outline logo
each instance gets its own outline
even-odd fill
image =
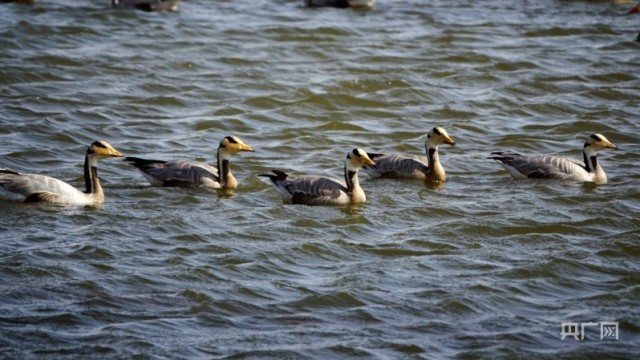
[[[590,327],[596,327],[600,324],[600,340],[608,339],[615,340],[619,340],[618,322],[602,322],[598,323],[594,322],[587,322],[581,323],[567,322],[561,324],[561,340],[564,340],[568,336],[572,337],[576,340],[580,341],[585,339],[585,328]]]

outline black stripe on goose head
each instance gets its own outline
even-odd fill
[[[585,140],[584,148],[591,146],[593,143],[593,141],[602,141],[601,137],[597,134],[592,134],[586,142]]]
[[[225,136],[221,141],[219,147],[222,148],[226,148],[227,144],[238,144],[238,143],[237,139],[233,136]]]
[[[108,147],[101,141],[96,141],[92,143],[87,150],[87,154],[94,154],[95,152],[94,148],[98,148],[107,149]]]

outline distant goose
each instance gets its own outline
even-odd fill
[[[449,136],[444,128],[440,127],[434,127],[428,134],[425,142],[426,156],[407,154],[368,154],[375,161],[375,165],[370,165],[363,168],[364,172],[373,177],[393,178],[402,179],[416,179],[427,180],[437,182],[442,182],[446,181],[446,176],[445,171],[439,160],[438,150],[438,146],[444,144],[455,146],[456,144]]]
[[[84,192],[60,180],[48,176],[33,174],[24,174],[5,168],[0,168],[0,197],[9,200],[28,202],[46,202],[60,204],[75,204],[82,205],[99,204],[104,202],[104,194],[97,173],[97,162],[101,159],[111,157],[120,157],[124,156],[105,141],[98,141],[91,144],[86,153],[84,168],[84,175],[86,188]]]
[[[342,205],[354,203],[363,203],[367,200],[365,194],[359,184],[358,177],[358,170],[365,165],[373,165],[374,163],[363,149],[356,149],[348,153],[344,165],[344,181],[332,178],[309,175],[291,175],[279,170],[272,170],[273,174],[263,174],[258,176],[268,177],[273,183],[276,189],[282,196],[284,203],[291,204],[322,205]]]
[[[142,172],[143,176],[154,186],[177,187],[204,187],[216,189],[235,189],[239,184],[231,172],[229,164],[231,155],[235,154],[242,151],[254,151],[251,147],[246,144],[236,136],[227,136],[221,141],[217,151],[217,168],[201,162],[185,160],[174,160],[170,161],[156,160],[149,160],[133,157],[127,157],[123,160],[130,162]]]
[[[311,7],[325,7],[348,8],[348,7],[355,8],[369,8],[373,6],[374,0],[305,0],[304,2],[306,6]]]
[[[591,182],[598,184],[607,184],[607,179],[606,174],[597,161],[597,153],[602,150],[609,149],[617,149],[616,145],[612,143],[600,134],[592,134],[586,141],[584,145],[583,152],[584,162],[562,157],[549,155],[529,156],[515,153],[493,152],[490,158],[495,160],[501,164],[514,179],[535,178],[558,179]]]
[[[161,11],[177,11],[179,0],[112,0],[112,5],[114,8],[127,9],[134,9],[148,12]]]
[[[640,3],[629,10],[627,14],[629,14],[638,13],[640,10]],[[639,33],[636,39],[637,42],[640,42],[640,33]]]

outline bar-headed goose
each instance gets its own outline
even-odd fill
[[[333,178],[309,175],[291,175],[279,170],[272,170],[273,174],[266,174],[258,175],[268,177],[272,182],[276,189],[282,196],[284,203],[291,204],[322,205],[342,205],[354,203],[363,203],[367,200],[365,194],[359,184],[358,177],[358,170],[365,165],[373,165],[374,163],[369,157],[365,151],[361,149],[355,149],[348,153],[344,165],[344,181]]]
[[[177,11],[179,0],[112,0],[112,5],[114,8],[127,9],[132,9],[144,11],[148,12],[161,11]]]
[[[493,152],[490,158],[501,164],[514,179],[535,178],[558,179],[591,182],[598,184],[607,184],[607,179],[606,174],[600,165],[597,160],[597,153],[602,150],[609,149],[617,149],[616,145],[612,143],[601,134],[594,134],[586,139],[583,150],[583,154],[584,162],[568,158],[550,155],[527,156],[515,153]]]
[[[347,8],[365,8],[363,9],[372,8],[375,0],[304,0],[305,5],[308,7],[324,7]]]
[[[142,172],[143,176],[154,186],[177,187],[204,187],[216,189],[234,189],[238,186],[238,182],[231,172],[229,163],[231,155],[235,154],[242,151],[253,151],[253,149],[236,136],[227,136],[221,140],[217,152],[217,167],[212,166],[201,162],[185,160],[174,160],[170,161],[156,160],[149,160],[133,157],[127,157],[123,160],[129,161]]]
[[[21,3],[32,4],[36,1],[34,0],[0,0],[0,3]]]
[[[375,161],[375,165],[370,165],[363,168],[364,172],[373,177],[393,178],[402,179],[418,179],[436,182],[442,182],[446,181],[446,175],[444,169],[439,160],[438,150],[438,146],[444,144],[455,146],[456,144],[449,136],[444,128],[440,127],[434,127],[428,134],[425,142],[426,156],[421,155],[403,154],[368,154]]]
[[[23,174],[4,168],[0,169],[0,196],[6,199],[27,202],[46,202],[60,204],[73,204],[84,205],[99,204],[104,202],[104,194],[97,173],[97,163],[100,159],[112,157],[120,157],[124,156],[105,141],[96,141],[90,145],[86,153],[84,168],[84,176],[86,188],[84,192],[60,180],[48,176],[33,174]]]

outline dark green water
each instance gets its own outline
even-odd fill
[[[371,11],[303,8],[300,1],[184,1],[177,13],[152,14],[110,10],[108,1],[41,1],[33,5],[1,4],[0,18],[0,166],[54,176],[81,187],[84,150],[94,140],[105,139],[125,155],[161,159],[196,159],[214,163],[217,144],[224,135],[236,134],[257,151],[233,157],[232,168],[241,186],[231,194],[197,189],[151,188],[133,167],[116,159],[102,160],[99,171],[107,200],[101,208],[38,206],[0,202],[0,353],[2,358],[383,358],[524,358],[639,358],[640,352],[640,190],[639,186],[640,44],[634,41],[640,28],[640,16],[623,16],[631,5],[605,1],[378,1]],[[345,208],[284,205],[272,187],[256,175],[272,169],[340,177],[344,153],[358,146],[372,152],[424,152],[424,134],[434,126],[444,126],[458,144],[439,151],[450,181],[438,189],[416,182],[360,178],[368,199],[365,205]],[[610,181],[604,186],[542,181],[515,181],[486,156],[497,150],[560,154],[580,159],[585,136],[600,132],[621,148],[599,157]],[[600,339],[600,326],[587,325],[585,340],[561,339],[562,322],[582,323],[618,322],[619,339]]]

